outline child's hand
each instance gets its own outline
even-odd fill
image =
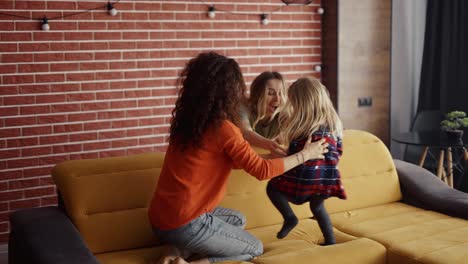
[[[312,159],[323,159],[326,157],[322,154],[324,154],[328,152],[328,145],[329,145],[324,138],[321,139],[315,142],[311,142],[311,137],[310,135],[306,142],[302,151],[303,151],[304,156],[305,160],[304,161]]]

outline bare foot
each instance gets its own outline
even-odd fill
[[[152,263],[157,264],[169,264],[173,263],[173,260],[179,257],[171,256],[163,256],[155,262]]]
[[[208,264],[210,263],[208,259],[206,258],[201,259],[189,262],[188,262],[183,258],[188,258],[190,254],[190,252],[186,250],[182,251],[175,247],[171,246],[165,246],[162,251],[161,255],[159,259],[149,263],[152,264]]]
[[[163,262],[157,262],[157,264],[196,264],[208,264],[209,262],[207,259],[199,260],[191,262],[188,262],[181,257],[177,257],[173,258],[172,256],[167,256],[164,258],[160,260]]]
[[[184,258],[178,257],[174,259],[171,263],[172,264],[188,264],[188,262],[183,259]]]
[[[171,246],[165,246],[162,250],[161,256],[155,261],[150,262],[150,264],[169,264],[173,263],[174,260],[181,257],[182,254],[181,254],[180,250],[175,247]]]

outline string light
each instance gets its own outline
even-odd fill
[[[108,3],[104,5],[100,5],[94,8],[88,9],[81,11],[60,16],[58,16],[50,18],[45,17],[45,16],[40,18],[14,14],[4,13],[6,12],[0,12],[0,15],[2,15],[19,18],[32,20],[36,20],[40,21],[41,29],[44,31],[48,31],[50,30],[50,26],[49,21],[54,20],[62,19],[68,17],[90,12],[95,10],[102,9],[107,9],[110,15],[115,16],[118,12],[116,8],[115,10],[115,5],[119,3],[122,0],[116,0],[113,4],[109,1]]]
[[[311,4],[314,0],[283,0],[285,1],[281,1],[286,5],[281,5],[281,6],[267,13],[264,13],[260,14],[260,21],[262,25],[268,25],[269,23],[269,16],[274,13],[280,11],[285,7],[289,5],[295,4],[300,5],[307,5]],[[207,6],[208,10],[208,14],[207,14],[209,18],[214,18],[216,15],[216,11],[224,12],[225,13],[237,15],[252,16],[257,16],[258,18],[258,14],[242,12],[235,12],[218,8],[214,8],[216,6],[207,4],[204,0],[198,0],[202,3]]]
[[[116,16],[118,12],[116,8],[115,8],[111,2],[108,2],[107,7],[108,13],[112,16]]]
[[[269,24],[269,20],[267,15],[265,14],[261,14],[260,17],[262,26],[263,25],[267,25]]]
[[[49,25],[47,17],[44,17],[42,20],[41,29],[44,31],[49,31],[50,29],[50,25]]]
[[[325,11],[322,7],[318,7],[320,8],[317,8],[316,13],[320,15],[323,15]]]
[[[316,65],[315,64],[314,69],[316,72],[321,72],[322,70],[322,69],[321,65]]]
[[[216,15],[214,5],[210,5],[212,6],[209,6],[208,11],[208,17],[210,18],[214,18]]]
[[[85,10],[79,12],[71,13],[65,15],[49,18],[38,18],[0,12],[0,15],[4,15],[14,17],[33,20],[39,20],[41,23],[41,28],[44,32],[50,30],[49,21],[53,20],[62,19],[68,17],[90,12],[99,9],[106,8],[110,16],[115,16],[118,14],[118,10],[114,7],[122,0],[117,0],[113,3],[108,0],[107,4],[98,6],[94,8]],[[314,1],[312,0],[283,0],[282,2],[285,4],[267,13],[260,14],[260,21],[262,25],[269,25],[269,16],[274,13],[281,10],[286,6],[293,4],[308,5]],[[258,16],[258,14],[237,12],[234,12],[213,7],[215,5],[207,5],[204,0],[199,0],[208,7],[208,17],[213,19],[216,15],[216,11],[219,11],[231,14],[239,15],[252,16]],[[319,14],[324,14],[324,9],[320,7],[315,11]]]

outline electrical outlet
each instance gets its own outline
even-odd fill
[[[358,107],[371,107],[372,105],[372,97],[362,97],[358,98]]]

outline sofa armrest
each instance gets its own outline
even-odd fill
[[[394,160],[399,179],[404,202],[411,205],[421,208],[434,211],[453,216],[465,219],[468,219],[468,194],[449,187],[448,185],[444,183],[432,173],[425,169],[416,165],[400,160]]]
[[[56,207],[44,207],[15,211],[10,217],[11,231],[9,241],[9,264],[29,263],[46,264],[66,263],[71,264],[99,264],[97,260],[89,250],[75,227],[63,211]]]

